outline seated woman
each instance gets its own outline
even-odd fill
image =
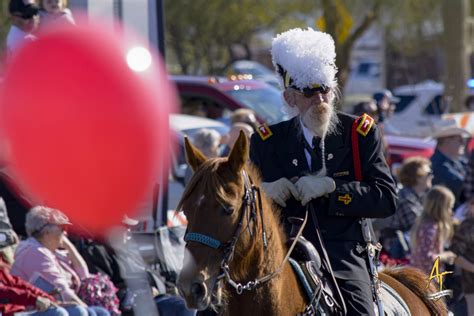
[[[53,297],[18,277],[12,276],[10,273],[10,267],[6,260],[7,254],[4,247],[0,251],[0,315],[9,316],[18,313],[31,310],[33,316],[67,316],[68,312],[63,308],[57,306],[57,302]]]
[[[76,292],[79,288],[82,279],[90,275],[86,264],[76,249],[66,236],[65,225],[71,224],[66,216],[58,210],[42,206],[35,206],[27,213],[25,225],[28,239],[20,243],[15,254],[15,261],[12,268],[12,274],[18,276],[27,281],[33,281],[39,276],[55,287],[56,298],[61,302],[68,305],[67,309],[70,315],[75,315],[78,310],[87,308],[88,315],[111,315],[104,307],[94,306],[87,306],[78,296]],[[85,314],[80,310],[80,315]],[[59,249],[65,249],[65,253]],[[75,307],[72,311],[70,306]]]
[[[12,276],[10,272],[11,265],[13,261],[13,249],[18,244],[15,232],[11,229],[11,225],[7,213],[5,205],[2,198],[0,198],[0,234],[3,238],[0,235],[0,314],[6,316],[13,315],[27,310],[32,312],[33,316],[67,316],[68,312],[64,309],[57,306],[56,301],[53,297],[18,277]]]

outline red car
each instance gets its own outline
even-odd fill
[[[407,158],[415,156],[421,156],[429,159],[433,154],[435,150],[436,146],[436,140],[429,138],[422,138],[408,137],[389,135],[384,136],[388,149],[389,162],[394,169],[400,164]],[[474,138],[471,138],[467,143],[466,148],[466,152],[469,153],[474,149]]]
[[[433,153],[436,145],[436,143],[434,140],[426,138],[418,138],[398,136],[390,135],[385,135],[385,139],[388,149],[388,153],[390,164],[401,164],[406,158],[416,156],[422,156],[429,159]]]
[[[281,91],[274,87],[261,81],[253,80],[234,80],[218,77],[173,76],[171,79],[176,85],[181,99],[182,107],[181,112],[186,114],[207,116],[216,119],[222,116],[228,118],[230,112],[240,108],[249,108],[255,111],[259,121],[274,124],[290,118],[285,112]],[[213,115],[217,111],[218,115]]]

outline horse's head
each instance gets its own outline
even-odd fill
[[[179,276],[178,285],[181,294],[185,299],[189,308],[204,309],[210,305],[219,277],[222,273],[221,266],[226,258],[228,264],[232,257],[241,257],[251,246],[249,234],[240,234],[250,221],[246,205],[250,198],[248,177],[244,170],[248,157],[248,142],[245,135],[241,132],[228,158],[215,158],[207,160],[205,156],[186,139],[185,144],[187,159],[189,164],[194,171],[194,175],[187,186],[178,207],[186,215],[188,222],[187,232],[185,238],[187,242],[184,266]]]

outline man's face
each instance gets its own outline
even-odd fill
[[[30,33],[36,30],[39,24],[39,15],[35,15],[31,17],[26,18],[24,17],[14,15],[13,17],[12,15],[12,22],[23,31],[27,33]]]
[[[334,111],[332,103],[333,99],[333,93],[330,89],[327,93],[317,92],[313,96],[307,97],[301,92],[291,88],[289,88],[284,91],[284,96],[289,106],[297,108],[304,124],[315,136],[324,136],[328,130],[330,121]]]
[[[465,151],[465,148],[466,144],[465,139],[461,136],[457,135],[455,136],[447,137],[442,141],[443,143],[442,145],[443,149],[450,157],[457,158],[463,155]]]

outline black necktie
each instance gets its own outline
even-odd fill
[[[313,148],[311,148],[311,147],[306,140],[305,138],[304,140],[304,144],[305,148],[309,153],[311,157],[311,170],[313,173],[321,169],[322,168],[321,153],[320,146],[321,138],[317,137],[313,137],[312,142]]]

